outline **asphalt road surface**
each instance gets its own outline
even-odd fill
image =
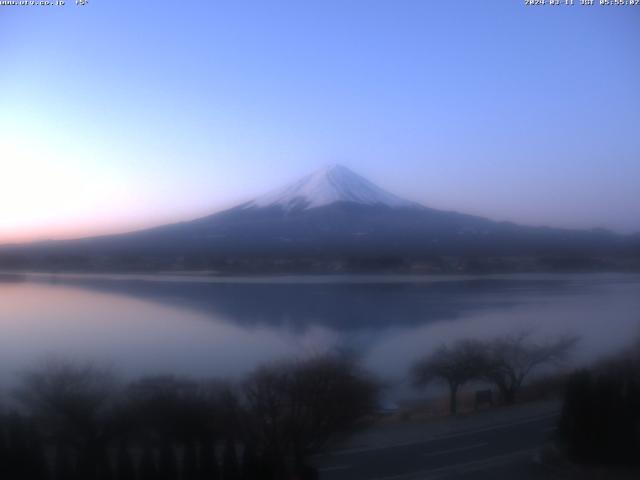
[[[373,447],[353,448],[317,457],[321,480],[426,480],[450,478],[463,479],[518,479],[537,478],[533,462],[535,454],[554,432],[558,414],[554,412],[456,432],[424,440]]]

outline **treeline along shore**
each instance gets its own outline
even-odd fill
[[[0,271],[81,272],[149,272],[183,271],[215,273],[224,275],[243,274],[325,274],[348,273],[443,274],[479,274],[545,272],[598,272],[605,271],[628,272],[640,272],[640,253],[613,256],[599,255],[562,254],[526,256],[489,256],[481,255],[406,257],[393,255],[295,256],[227,256],[201,255],[165,256],[129,254],[85,255],[79,253],[27,255],[20,253],[0,252]]]
[[[52,359],[24,373],[18,385],[8,394],[0,419],[0,478],[16,480],[160,479],[173,480],[310,479],[317,478],[316,470],[308,463],[309,456],[356,428],[375,413],[379,388],[377,381],[344,356],[327,355],[303,361],[282,362],[259,368],[236,386],[218,381],[197,381],[171,376],[154,376],[122,383],[107,369]]]

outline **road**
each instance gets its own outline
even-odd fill
[[[347,449],[317,457],[321,480],[426,480],[452,478],[461,479],[519,479],[536,478],[532,460],[537,451],[549,438],[555,428],[558,412],[549,412],[523,418],[466,429],[421,440],[414,440],[383,445]]]

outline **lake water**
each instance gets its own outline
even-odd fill
[[[108,364],[125,376],[163,373],[236,378],[273,359],[308,356],[338,347],[358,351],[366,366],[391,383],[402,386],[411,362],[445,342],[462,337],[485,337],[531,329],[540,337],[569,333],[582,336],[573,359],[580,363],[623,347],[640,336],[640,276],[631,274],[458,276],[377,276],[230,278],[175,276],[55,275],[0,275],[0,381],[9,383],[16,373],[50,355]]]

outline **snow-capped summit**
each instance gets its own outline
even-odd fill
[[[382,205],[390,207],[418,207],[419,204],[404,199],[386,191],[342,165],[335,164],[323,168],[289,185],[256,198],[244,204],[242,208],[258,208],[279,206],[287,210],[304,210],[328,205],[338,202],[348,202],[366,205]]]

